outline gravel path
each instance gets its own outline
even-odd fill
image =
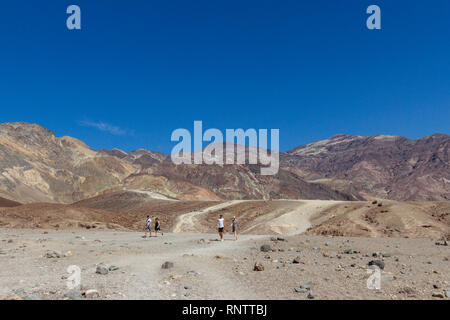
[[[141,233],[133,232],[7,229],[0,229],[0,298],[17,298],[64,299],[69,290],[66,285],[69,265],[75,265],[81,267],[81,286],[74,291],[78,294],[89,292],[88,297],[102,299],[307,299],[310,293],[317,299],[445,299],[449,289],[449,246],[439,245],[429,239],[370,238],[355,238],[308,236],[297,235],[276,240],[269,236],[241,235],[239,241],[233,241],[231,235],[227,235],[224,242],[217,241],[218,236],[214,234],[166,233],[162,236],[144,239]],[[382,280],[380,290],[368,290],[366,283],[369,275],[367,265],[372,260],[381,260],[386,266],[381,272]],[[103,275],[96,272],[98,266],[118,268]],[[253,271],[256,261],[265,267],[263,271]],[[166,262],[173,262],[173,267],[164,270],[160,267]],[[271,247],[267,253],[260,250],[261,244],[267,244]]]

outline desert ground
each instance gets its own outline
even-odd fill
[[[0,208],[0,298],[5,299],[437,299],[450,299],[450,253],[448,243],[450,202],[435,202],[288,200],[266,201],[247,200],[225,201],[175,201],[150,197],[144,194],[127,192],[104,195],[70,205],[52,204],[31,204]],[[164,235],[143,239],[143,225],[147,214],[161,219]],[[367,280],[373,271],[369,266],[372,260],[383,264],[380,289],[368,289]],[[69,275],[67,268],[73,264],[81,269],[81,285],[72,290],[67,285]],[[225,242],[219,242],[215,229],[218,214],[223,214],[226,220]],[[229,226],[232,216],[237,216],[240,232],[238,241],[234,241]]]

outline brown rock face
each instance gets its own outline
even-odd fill
[[[280,170],[276,176],[262,176],[258,165],[174,165],[168,155],[141,149],[127,153],[119,149],[94,151],[77,139],[66,137],[58,138],[50,131],[38,125],[23,123],[0,123],[0,196],[23,203],[38,202],[71,203],[101,194],[106,191],[125,190],[144,192],[153,197],[164,199],[201,200],[240,199],[294,199],[355,200],[375,197],[402,200],[446,200],[450,199],[449,135],[439,134],[415,140],[409,140],[403,137],[377,136],[365,137],[341,135],[296,148],[286,153],[280,153]]]
[[[38,125],[23,123],[0,123],[0,196],[25,203],[36,202],[50,202],[71,203],[97,195],[108,190],[138,190],[142,192],[148,192],[157,197],[191,200],[250,199],[286,198],[293,199],[330,199],[353,200],[353,197],[324,185],[310,183],[306,182],[295,173],[283,169],[275,176],[261,176],[257,167],[234,165],[219,166],[215,165],[174,165],[169,156],[163,154],[142,149],[128,153],[117,149],[94,151],[79,140],[68,137],[57,138],[52,132]]]
[[[99,153],[89,148],[82,142],[76,139],[68,137],[57,138],[52,132],[38,125],[23,123],[6,123],[0,125],[0,196],[26,203],[31,202],[73,202],[97,194],[118,184],[123,179],[136,171],[135,167],[117,158]]]
[[[308,181],[314,181],[326,184],[344,192],[369,199],[374,197],[398,200],[450,200],[450,162],[449,158],[450,136],[445,134],[435,134],[430,136],[412,140],[403,137],[378,135],[365,137],[345,135],[338,135],[326,140],[318,141],[296,148],[282,155],[282,167],[295,172]]]

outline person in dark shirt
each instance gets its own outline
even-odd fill
[[[232,231],[234,234],[234,240],[238,240],[237,234],[238,226],[237,221],[235,215],[232,219],[231,228],[232,226]]]
[[[157,236],[158,232],[161,233],[162,237],[163,236],[163,232],[161,232],[161,225],[159,219],[160,218],[155,218],[155,236]]]

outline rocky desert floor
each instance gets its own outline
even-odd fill
[[[228,233],[224,242],[217,241],[218,235],[210,233],[166,233],[162,236],[144,239],[141,232],[102,230],[60,230],[1,228],[0,233],[0,298],[5,299],[209,299],[405,299],[449,299],[450,279],[450,247],[436,240],[386,237],[382,238],[301,235],[283,236],[257,235],[250,234],[242,235],[235,242]],[[368,289],[367,280],[373,270],[368,267],[369,262],[376,260],[383,263],[380,289]],[[81,285],[71,290],[67,286],[70,275],[67,270],[72,264],[81,268]]]

